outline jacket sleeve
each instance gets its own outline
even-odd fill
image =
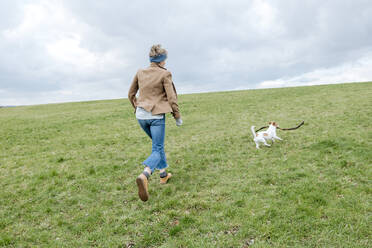
[[[136,102],[137,98],[136,100],[136,96],[138,89],[138,79],[137,72],[134,78],[133,77],[132,83],[129,90],[128,94],[128,98],[134,108],[136,108],[137,103]]]
[[[177,103],[177,93],[174,85],[172,80],[172,76],[170,72],[167,72],[167,73],[163,81],[163,85],[166,92],[167,98],[168,101],[172,109],[172,113],[174,118],[177,119],[181,117],[179,110],[179,107]]]

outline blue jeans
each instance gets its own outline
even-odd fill
[[[164,169],[168,167],[164,150],[165,128],[165,115],[163,119],[158,119],[138,120],[141,127],[145,132],[152,140],[152,152],[150,156],[143,162],[143,165],[148,166],[152,172],[156,169]]]

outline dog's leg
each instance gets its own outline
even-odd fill
[[[276,136],[273,138],[280,140],[282,140],[280,137]]]
[[[266,147],[267,146],[269,147],[272,146],[268,144],[265,139],[262,139],[262,141]]]
[[[259,146],[259,141],[255,139],[254,138],[255,145],[256,143],[256,148],[259,149],[260,149]]]

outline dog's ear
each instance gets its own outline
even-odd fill
[[[272,126],[276,126],[277,125],[276,122],[271,123],[274,125]]]
[[[269,124],[270,125],[273,123],[270,121]]]

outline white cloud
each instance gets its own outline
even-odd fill
[[[299,75],[294,77],[286,78],[281,78],[274,80],[269,80],[261,82],[256,88],[270,88],[312,85],[327,84],[343,83],[350,82],[355,82],[372,81],[372,54],[370,54],[361,58],[354,62],[348,62],[341,65],[329,68],[316,69],[316,70]]]
[[[98,59],[96,55],[88,50],[81,47],[80,42],[81,38],[77,35],[74,37],[61,39],[54,42],[46,45],[47,51],[55,60],[70,64],[74,66],[92,67],[96,64]]]
[[[122,57],[126,52],[115,47],[106,46],[102,48],[101,44],[111,43],[111,37],[107,37],[104,33],[94,27],[82,21],[58,1],[40,1],[25,5],[21,8],[22,17],[18,25],[6,29],[2,31],[4,51],[3,61],[0,65],[0,69],[6,70],[5,74],[11,81],[0,80],[0,88],[5,88],[0,93],[0,105],[11,104],[11,105],[70,101],[75,100],[110,98],[118,95],[116,85],[107,91],[104,87],[114,81],[122,80],[121,70],[125,69],[128,65],[127,59]],[[12,54],[4,50],[11,48],[16,52]],[[92,46],[91,38],[99,46]],[[32,91],[27,93],[27,89],[33,89]],[[40,93],[34,93],[36,88]],[[97,95],[98,92],[105,95]],[[0,50],[2,44],[0,40]]]
[[[281,23],[277,16],[277,9],[267,1],[263,0],[254,0],[252,4],[252,8],[250,9],[249,14],[250,22],[256,32],[257,32],[261,35],[267,36],[271,36],[274,34],[279,34],[283,32],[284,28]]]
[[[4,31],[3,35],[11,41],[24,40],[37,43],[46,50],[46,56],[53,58],[55,63],[60,63],[73,66],[76,69],[81,67],[82,70],[89,68],[95,71],[100,68],[106,67],[101,63],[107,63],[106,69],[112,66],[118,67],[116,65],[124,66],[123,60],[116,58],[114,53],[108,48],[103,52],[99,52],[91,50],[81,44],[87,40],[90,33],[94,33],[99,35],[104,36],[101,32],[93,27],[81,21],[70,12],[58,1],[40,1],[39,3],[27,4],[23,8],[23,20],[18,26]],[[106,39],[104,37],[99,38]]]
[[[16,27],[11,29],[3,30],[3,34],[6,38],[14,40],[21,38],[23,38],[25,35],[32,34],[33,31],[37,31],[37,29],[44,19],[45,22],[46,16],[46,12],[45,6],[44,6],[40,4],[28,4],[24,6],[23,7],[23,19],[21,23]]]

